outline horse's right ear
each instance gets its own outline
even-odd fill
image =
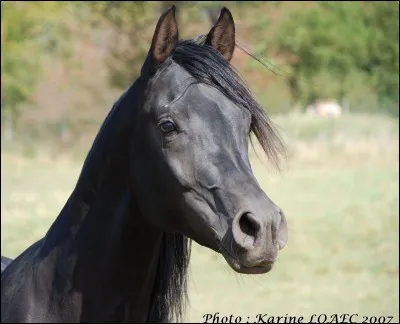
[[[155,32],[153,36],[152,42],[149,53],[151,65],[152,70],[156,69],[161,64],[172,54],[176,47],[179,39],[179,35],[178,28],[175,16],[176,8],[174,5],[164,13],[160,17],[156,26]]]

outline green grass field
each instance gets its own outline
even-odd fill
[[[381,116],[345,116],[338,120],[325,120],[293,115],[274,119],[276,123],[282,130],[289,149],[288,160],[280,174],[252,155],[252,163],[257,177],[268,196],[283,209],[288,219],[289,231],[289,243],[281,253],[275,268],[269,274],[254,276],[238,275],[231,270],[222,257],[194,243],[191,263],[190,288],[190,305],[187,311],[187,321],[204,321],[203,314],[219,312],[221,316],[232,314],[253,320],[257,314],[303,316],[306,323],[312,314],[329,314],[358,313],[358,321],[364,316],[394,316],[392,322],[399,321],[399,175],[398,122]],[[58,214],[74,186],[83,161],[68,158],[68,155],[51,159],[45,154],[38,154],[32,159],[14,151],[2,150],[1,207],[1,254],[14,257],[34,241],[44,235],[48,227]]]

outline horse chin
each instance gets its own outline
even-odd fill
[[[225,259],[228,264],[235,272],[243,274],[264,274],[269,272],[273,268],[274,262],[266,262],[262,264],[254,266],[250,266],[242,264],[241,262],[232,256],[230,254],[224,247],[222,247],[219,240],[211,241],[203,241],[194,239],[197,243],[214,251],[221,254]]]
[[[226,253],[222,253],[223,256],[229,265],[235,272],[243,274],[264,274],[269,272],[273,267],[273,263],[271,262],[264,265],[253,266],[251,267],[245,266],[239,262],[239,261],[228,254]]]

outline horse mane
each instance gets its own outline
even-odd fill
[[[251,115],[251,127],[250,131],[255,135],[265,153],[274,166],[279,169],[281,155],[285,155],[285,147],[283,142],[265,111],[256,100],[253,96],[243,80],[233,66],[216,50],[212,47],[205,44],[206,35],[200,35],[190,40],[180,40],[172,56],[172,60],[181,66],[199,82],[216,88],[232,101],[240,107],[249,111]],[[245,51],[250,56],[265,66],[261,61],[253,55]]]
[[[172,234],[163,232],[161,248],[153,291],[151,298],[150,307],[148,318],[148,322],[153,323],[163,323],[180,322],[184,313],[188,299],[187,294],[187,272],[190,258],[191,246],[191,240],[180,234]]]

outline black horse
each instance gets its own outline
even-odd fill
[[[149,52],[141,70],[141,75],[116,102],[101,128],[87,157],[75,188],[59,215],[44,237],[26,250],[6,267],[1,276],[1,322],[168,322],[181,319],[186,301],[186,285],[191,239],[223,255],[231,268],[240,273],[256,274],[268,272],[287,241],[287,225],[283,213],[263,192],[252,172],[248,156],[248,137],[252,131],[270,158],[277,163],[283,145],[274,131],[267,116],[230,65],[235,46],[235,27],[231,13],[224,7],[217,22],[207,35],[191,40],[180,41],[173,6],[159,18]]]

